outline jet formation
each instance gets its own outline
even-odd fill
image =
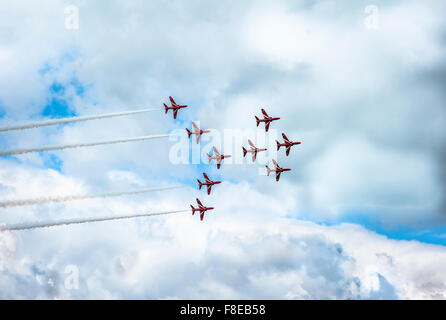
[[[246,157],[248,153],[252,153],[252,162],[256,161],[257,154],[267,150],[267,148],[257,148],[249,138],[248,140],[249,147],[242,146],[243,157]],[[302,143],[299,141],[292,141],[282,132],[283,143],[276,140],[277,147],[277,151],[279,151],[281,147],[284,147],[286,156],[289,156],[291,147]],[[274,121],[280,120],[280,117],[275,117],[269,116],[267,112],[262,107],[261,112],[264,118],[255,117],[257,128],[261,122],[265,123],[265,132],[268,132],[271,123]],[[229,158],[232,156],[220,153],[217,148],[213,145],[213,155],[207,154],[210,165],[214,159],[217,165],[217,169],[221,168],[222,163],[225,158]],[[266,164],[267,176],[275,172],[276,181],[278,182],[282,173],[287,171],[291,171],[291,168],[286,168],[280,167],[275,159],[271,159],[275,167],[271,168]],[[220,183],[223,181],[211,180],[205,172],[203,172],[204,182],[197,179],[199,190],[205,186],[207,190],[207,194],[210,195],[212,190],[212,186]],[[199,144],[201,136],[205,133],[209,133],[211,130],[202,130],[192,121],[192,130],[186,129],[189,140],[193,134],[196,136],[196,143]],[[196,209],[192,204],[191,206],[193,216],[196,212],[200,212],[200,220],[202,221],[206,212],[214,209],[214,207],[210,207],[204,206],[200,200],[196,197],[196,201],[198,206]],[[166,115],[169,110],[173,110],[173,116],[175,120],[179,110],[188,106],[186,105],[178,105],[171,96],[169,97],[171,104],[171,108],[164,104]]]
[[[291,171],[291,169],[289,168],[281,168],[273,158],[272,161],[274,165],[274,169],[270,169],[267,164],[266,166],[267,170],[267,175],[269,176],[271,172],[275,172],[276,176],[276,181],[279,181],[281,173],[287,171]]]
[[[255,147],[255,146],[252,141],[248,139],[248,144],[250,145],[250,149],[248,150],[244,147],[242,146],[243,153],[243,157],[245,157],[247,153],[252,153],[252,162],[255,162],[257,153],[262,151],[266,151],[268,149],[266,148],[259,148]]]
[[[202,187],[205,186],[207,187],[207,194],[210,195],[211,191],[213,185],[222,183],[220,182],[222,181],[214,181],[210,180],[206,173],[203,172],[203,177],[204,175],[205,182],[201,182],[199,179],[197,179],[199,186],[200,191]]]
[[[270,117],[264,109],[262,107],[261,111],[264,117],[263,119],[260,119],[256,116],[255,116],[257,127],[259,126],[260,122],[264,122],[265,124],[265,131],[268,132],[271,122],[275,121],[280,119],[280,117]]]
[[[170,95],[169,98],[171,103],[171,107],[168,107],[164,102],[165,112],[167,115],[168,111],[169,110],[173,110],[173,118],[176,119],[177,117],[178,112],[180,109],[188,107],[187,105],[178,105]]]
[[[211,131],[209,130],[202,130],[193,122],[192,121],[192,126],[194,131],[190,131],[187,127],[186,130],[188,134],[188,138],[189,138],[193,135],[196,135],[196,143],[199,144],[201,135],[204,133],[208,133]]]
[[[280,147],[284,146],[286,150],[286,156],[289,156],[290,150],[292,146],[301,144],[301,142],[298,142],[290,141],[284,133],[282,133],[282,136],[284,140],[284,143],[280,143],[280,142],[276,140],[277,146],[277,151],[279,151]]]
[[[196,198],[196,203],[197,201],[198,208],[194,208],[194,206],[192,205],[190,205],[192,209],[192,214],[193,216],[196,211],[200,212],[200,220],[202,221],[204,217],[205,212],[209,210],[213,210],[215,208],[213,207],[208,207],[204,206],[198,198]]]
[[[220,169],[223,159],[232,157],[229,155],[220,154],[220,153],[214,145],[213,149],[213,153],[214,155],[212,156],[208,153],[207,155],[209,160],[209,164],[211,164],[212,160],[216,160],[217,165],[217,169]]]

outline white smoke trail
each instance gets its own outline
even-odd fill
[[[139,141],[154,139],[167,137],[171,136],[175,136],[177,134],[162,134],[163,135],[140,136],[142,137],[129,138],[114,140],[97,142],[87,143],[69,144],[65,145],[51,146],[37,148],[19,149],[8,150],[4,151],[0,151],[0,156],[16,155],[21,154],[37,152],[59,150],[71,148],[86,147],[102,145],[128,142]]]
[[[131,115],[150,112],[159,110],[163,110],[160,108],[154,108],[150,109],[145,109],[130,111],[112,113],[93,116],[84,116],[65,118],[44,121],[24,124],[22,125],[9,126],[5,127],[0,127],[0,132],[29,129],[31,128],[35,128],[60,124],[72,123],[75,122],[92,120],[108,118],[122,116]]]
[[[175,211],[170,211],[154,213],[148,213],[132,215],[113,216],[105,217],[77,219],[73,219],[56,221],[51,221],[39,223],[35,223],[27,224],[28,223],[11,225],[0,226],[0,232],[6,231],[25,230],[31,229],[51,227],[64,225],[79,224],[97,222],[117,220],[128,219],[142,217],[147,217],[154,216],[171,214],[176,213],[183,213],[190,212],[190,210],[179,210]]]
[[[187,187],[183,185],[177,185],[175,186],[161,187],[157,188],[143,189],[139,190],[118,192],[98,194],[76,195],[63,196],[53,197],[43,197],[31,199],[23,199],[3,201],[0,202],[0,208],[4,208],[13,207],[33,205],[40,204],[64,202],[79,200],[83,200],[97,198],[115,197],[119,196],[128,195],[133,195],[152,192],[168,190]]]

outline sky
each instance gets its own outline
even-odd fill
[[[189,209],[198,196],[205,204],[216,208],[201,221],[189,213],[0,233],[0,299],[446,299],[446,133],[446,29],[444,1],[319,1],[315,0],[247,1],[59,1],[45,0],[40,2],[19,0],[12,3],[0,2],[0,127],[50,119],[154,108],[161,110],[143,114],[0,133],[0,150],[101,141],[167,133],[182,133],[178,137],[146,141],[0,157],[0,202],[9,200],[102,193],[183,184],[185,188],[137,195],[0,209],[0,224],[6,225]],[[242,157],[241,147],[249,139],[269,149],[254,164]],[[213,132],[203,137],[201,145],[189,144],[185,130],[193,120]],[[268,134],[255,126],[254,114],[259,116],[261,107],[281,119],[273,123]],[[208,164],[206,154],[213,145],[233,158],[225,160],[220,170]],[[303,144],[293,147],[289,157],[274,147],[282,132]],[[198,188],[196,179],[202,180],[202,171],[223,182],[208,195]],[[263,171],[272,158],[293,171],[283,173],[279,182]],[[161,109],[170,96],[189,107],[180,111],[177,121]]]

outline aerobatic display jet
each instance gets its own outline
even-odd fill
[[[213,159],[215,159],[217,163],[217,168],[218,170],[221,166],[221,163],[223,159],[232,157],[230,156],[232,155],[224,155],[220,154],[218,150],[217,150],[215,146],[213,147],[214,155],[215,156],[210,156],[208,153],[209,164],[211,163]]]
[[[257,125],[257,127],[259,126],[260,122],[264,122],[265,124],[265,131],[268,132],[270,124],[273,121],[278,120],[281,118],[279,117],[270,117],[263,108],[262,110],[261,108],[262,113],[264,117],[263,119],[259,119],[256,115],[255,117]]]
[[[192,209],[192,214],[193,216],[195,212],[200,212],[200,220],[202,221],[204,217],[205,212],[209,210],[213,210],[215,208],[213,207],[205,207],[197,197],[196,200],[196,201],[198,205],[198,208],[194,208],[193,205],[190,205]]]
[[[273,158],[272,161],[275,167],[274,169],[270,169],[266,164],[267,172],[268,177],[272,171],[276,173],[276,181],[279,181],[281,173],[285,171],[291,171],[291,169],[289,168],[281,168]]]
[[[164,102],[165,112],[167,114],[169,109],[172,109],[173,111],[173,115],[174,119],[176,119],[178,112],[179,109],[189,107],[186,105],[178,105],[170,95],[169,98],[171,103],[171,107],[168,107]]]
[[[203,173],[203,174],[205,181],[206,182],[202,182],[198,179],[197,179],[199,186],[200,191],[202,186],[206,186],[207,188],[207,192],[208,196],[211,192],[211,189],[213,185],[222,183],[220,182],[222,181],[214,181],[210,180],[206,173]]]
[[[196,141],[197,145],[200,141],[200,138],[203,133],[208,133],[211,131],[209,130],[202,130],[193,122],[192,121],[193,130],[195,131],[190,131],[187,127],[186,130],[188,134],[188,138],[192,137],[190,136],[192,135],[196,135]]]
[[[295,141],[297,142],[292,141],[291,142],[283,132],[282,135],[282,136],[284,140],[284,143],[280,143],[280,142],[276,140],[277,146],[277,151],[279,151],[280,147],[283,146],[286,148],[286,156],[288,156],[290,152],[290,150],[292,146],[301,144],[301,142]]]
[[[261,151],[265,151],[268,149],[264,148],[259,148],[255,147],[255,146],[252,141],[248,139],[248,143],[250,146],[250,150],[248,150],[244,147],[242,147],[243,153],[243,157],[245,157],[247,153],[252,153],[252,162],[255,162],[257,153]]]

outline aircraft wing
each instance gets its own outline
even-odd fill
[[[204,207],[203,206],[203,205],[199,199],[197,198],[196,197],[196,201],[200,208]]]
[[[199,144],[201,135],[198,133],[196,135],[196,143]]]
[[[270,122],[266,122],[265,125],[265,131],[268,132],[270,124]]]
[[[202,221],[204,217],[204,211],[201,211],[200,216],[200,220]]]
[[[210,195],[211,191],[212,185],[208,185],[207,188],[207,194]]]
[[[220,156],[220,154],[218,150],[217,150],[215,146],[213,147],[214,155],[216,156]]]
[[[286,156],[289,156],[290,151],[291,147],[292,146],[287,146],[286,149]]]
[[[178,109],[174,109],[173,111],[174,119],[176,119],[178,113]]]
[[[276,169],[279,169],[280,168],[276,161],[273,159],[272,160],[272,161]]]
[[[218,170],[221,166],[222,159],[220,158],[216,160],[217,162],[217,168]]]
[[[276,181],[279,181],[280,179],[281,172],[276,172]]]
[[[286,142],[290,142],[286,135],[283,133],[282,132],[282,136],[285,141]]]
[[[261,110],[263,115],[267,118],[269,117],[266,111],[262,108]]]
[[[252,162],[255,162],[256,160],[256,154],[258,153],[254,152],[252,154]]]
[[[248,143],[251,147],[255,149],[255,145],[253,143],[250,139],[248,139]]]
[[[205,177],[206,182],[210,182],[210,180],[206,173],[203,173],[204,179]]]
[[[170,96],[169,95],[170,103],[171,101],[172,105],[176,105],[176,103],[172,97]]]
[[[192,125],[194,129],[194,131],[199,131],[200,130],[197,125],[193,122],[192,121]]]

